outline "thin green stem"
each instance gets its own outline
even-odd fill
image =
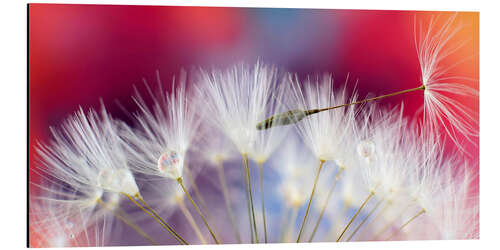
[[[392,205],[392,201],[387,200],[386,203],[383,208],[379,209],[375,214],[373,218],[365,227],[360,229],[360,231],[358,232],[362,234],[357,238],[360,239],[364,239],[366,234],[366,233],[364,230],[370,222],[372,222],[376,221],[377,218],[385,213],[386,210]]]
[[[184,199],[179,199],[177,202],[181,211],[184,215],[195,232],[202,244],[207,244],[207,242],[200,229],[196,223],[191,213],[187,208],[184,203]]]
[[[156,217],[156,213],[152,210],[147,209],[145,208],[134,199],[134,198],[127,194],[123,194],[128,198],[136,205],[149,215],[151,217],[155,220],[163,227],[181,244],[189,245],[188,244],[188,243],[169,226],[161,217],[157,216]],[[153,212],[155,215],[152,214]]]
[[[329,230],[326,234],[323,240],[324,241],[332,241],[332,240],[337,238],[338,234],[336,231],[337,228],[336,225],[331,225]],[[349,208],[349,207],[345,202],[343,205],[343,208],[341,212],[338,216],[343,217],[347,212]]]
[[[325,161],[324,160],[320,160],[320,162],[314,181],[313,187],[308,203],[306,210],[305,215],[303,219],[299,233],[297,238],[296,243],[299,243],[300,241],[301,236],[304,229],[305,224],[307,220],[308,215],[310,208],[311,203],[314,195],[319,177],[321,170]]]
[[[387,241],[391,239],[401,231],[405,227],[410,223],[416,219],[418,217],[426,212],[426,211],[423,207],[419,212],[408,220],[397,230],[389,237],[385,240]]]
[[[250,175],[249,166],[249,160],[247,155],[245,155],[243,156],[245,163],[245,167],[247,179],[249,197],[250,199],[250,205],[252,217],[254,231],[255,233],[255,239],[256,243],[259,243],[259,238],[256,223],[254,205],[253,201],[252,188]]]
[[[137,196],[138,200],[142,202],[145,207],[157,218],[166,226],[182,241],[187,245],[188,245],[187,241],[186,241],[164,220],[163,219],[158,213],[156,213],[154,209],[148,205],[144,199],[140,196]]]
[[[246,185],[247,181],[245,183],[245,187],[247,202],[247,210],[249,219],[249,223],[250,235],[250,240],[253,245],[255,242],[255,232],[253,227],[252,218],[252,214],[250,206],[250,201],[248,191],[248,185]],[[244,175],[246,176],[246,174]],[[246,177],[245,178],[246,181]]]
[[[193,190],[197,199],[199,200],[201,209],[204,213],[206,216],[208,221],[210,221],[213,225],[214,220],[209,211],[207,204],[202,196],[198,186],[196,183],[194,178],[190,169],[186,166],[185,168]],[[218,239],[219,237],[218,232],[215,226],[213,228],[215,236],[216,235]]]
[[[403,216],[403,215],[412,205],[413,204],[408,204],[394,219],[388,222],[387,223],[381,230],[380,229],[376,235],[375,233],[374,239],[376,239],[380,237],[396,220]]]
[[[209,231],[216,244],[219,244],[219,242],[216,237],[208,223],[200,210],[183,184],[182,178],[178,178],[177,181],[180,185],[186,195],[189,199],[195,209],[202,219],[205,225]]]
[[[249,225],[250,239],[250,241],[253,245],[255,242],[255,234],[252,221],[252,212],[250,206],[250,201],[248,187],[248,181],[246,173],[244,157],[243,160],[243,164],[242,166],[244,182],[245,194],[247,209]]]
[[[370,199],[374,194],[374,192],[372,191],[362,204],[359,209],[358,209],[354,215],[350,220],[338,238],[337,241],[338,242],[340,241],[347,230],[352,223],[356,218],[360,212]]]
[[[335,106],[326,108],[310,110],[306,111],[307,116],[308,115],[320,112],[339,108],[352,105],[361,104],[367,102],[376,100],[384,98],[402,94],[420,90],[425,90],[425,86],[421,84],[421,86],[414,88],[404,90],[395,92],[388,94],[362,100],[350,103]]]
[[[155,216],[165,225],[181,240],[187,245],[188,245],[187,241],[186,241],[164,220],[163,219],[158,213],[156,213],[154,209],[148,205],[144,199],[140,196],[137,196],[138,200],[142,202],[145,207]]]
[[[357,226],[353,232],[350,235],[346,241],[350,241],[356,234],[359,230],[364,224],[371,216],[382,203],[385,200],[381,199],[376,203],[376,204],[370,211]]]
[[[257,129],[259,130],[264,129],[268,129],[272,127],[286,125],[295,123],[301,120],[305,117],[314,114],[325,111],[344,107],[352,105],[360,104],[392,96],[398,95],[415,91],[420,90],[425,90],[425,85],[421,85],[421,86],[414,88],[395,92],[388,94],[362,100],[335,106],[331,107],[314,109],[302,111],[300,110],[291,110],[278,114],[274,115],[259,123],[258,122]]]
[[[309,242],[313,242],[312,241],[318,229],[325,212],[328,205],[329,200],[335,189],[338,182],[340,178],[340,176],[344,170],[344,169],[342,166],[337,172],[335,179],[327,195],[327,199],[325,201],[321,209],[320,216],[319,214],[318,220],[317,220],[312,233],[309,239]]]
[[[248,216],[250,233],[250,241],[252,244],[255,243],[254,233],[255,234],[253,227],[252,218],[252,212],[250,206],[250,201],[248,189],[248,181],[246,173],[245,154],[242,154],[242,166],[245,192],[245,195],[247,207]]]
[[[259,171],[259,178],[261,193],[261,198],[263,222],[264,232],[265,239],[265,243],[267,243],[268,242],[267,233],[266,219],[265,208],[265,199],[263,179],[263,163],[259,163],[258,165]]]

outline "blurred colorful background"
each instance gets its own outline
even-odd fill
[[[29,95],[30,169],[36,169],[34,145],[38,142],[48,142],[50,138],[49,126],[57,126],[80,106],[84,108],[98,108],[100,98],[114,117],[130,121],[116,103],[118,102],[130,111],[137,110],[131,98],[134,85],[142,85],[143,78],[154,84],[158,70],[164,83],[168,83],[182,68],[189,70],[195,67],[225,67],[238,62],[254,63],[258,59],[278,66],[284,70],[304,76],[328,72],[333,74],[336,81],[343,84],[348,74],[350,79],[358,80],[357,87],[360,96],[384,94],[420,85],[420,70],[414,40],[414,20],[428,21],[432,16],[453,14],[437,12],[345,10],[238,8],[220,7],[193,7],[93,5],[29,4]],[[455,38],[455,42],[467,41],[464,46],[444,61],[451,64],[464,60],[452,69],[453,74],[474,79],[465,83],[479,90],[479,13],[459,13],[454,25],[463,24],[462,28]],[[422,107],[423,95],[412,93],[381,100],[382,105],[393,106],[404,102],[406,115],[413,116]],[[473,162],[479,162],[479,147],[464,141],[464,146]],[[479,100],[464,100],[468,106],[479,112]]]

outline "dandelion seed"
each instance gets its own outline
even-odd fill
[[[293,124],[298,122],[311,115],[352,105],[361,104],[389,97],[422,90],[424,94],[424,121],[428,124],[430,131],[436,131],[441,126],[458,148],[464,151],[458,140],[459,134],[465,137],[468,141],[472,142],[471,137],[478,137],[478,122],[477,113],[453,97],[455,96],[478,97],[478,90],[457,82],[467,78],[447,75],[451,69],[459,63],[457,63],[446,67],[442,65],[445,58],[459,49],[465,44],[459,44],[455,46],[445,47],[451,45],[450,41],[461,27],[452,28],[456,14],[451,17],[439,28],[435,28],[435,18],[431,19],[426,31],[423,30],[422,24],[420,24],[419,29],[415,28],[415,43],[421,71],[421,85],[417,87],[395,92],[388,94],[353,102],[341,104],[323,108],[315,108],[291,110],[274,115],[258,123],[257,129],[268,129],[272,127]]]
[[[297,126],[299,133],[307,146],[310,148],[319,161],[319,167],[315,176],[315,180],[319,179],[319,175],[325,161],[340,159],[340,153],[346,138],[351,130],[355,120],[355,112],[352,107],[348,107],[344,112],[324,112],[305,120]],[[334,81],[330,75],[325,75],[321,78],[316,79],[313,83],[309,78],[306,82],[303,91],[300,87],[300,84],[296,76],[294,80],[294,78],[290,75],[291,84],[293,89],[293,98],[301,110],[305,110],[311,107],[331,106],[337,103],[345,103],[347,99],[345,87],[340,93],[334,93],[332,85]],[[299,242],[308,216],[309,208],[315,192],[316,182],[314,182],[309,201],[299,234],[296,241]]]
[[[440,18],[433,18],[429,21],[428,26],[424,30],[422,21],[417,28],[417,21],[415,21],[415,45],[417,49],[417,54],[421,70],[421,80],[424,87],[424,110],[425,115],[424,119],[432,131],[436,131],[441,126],[459,149],[464,150],[458,140],[458,134],[463,135],[468,141],[472,142],[470,137],[477,137],[478,120],[477,114],[458,100],[456,96],[476,97],[479,95],[478,91],[459,82],[467,78],[450,75],[448,72],[461,62],[450,65],[444,65],[445,58],[459,50],[466,43],[452,44],[451,41],[461,28],[460,23],[457,27],[453,27],[458,14],[453,14],[440,26],[436,25]]]
[[[251,182],[248,165],[248,158],[250,155],[255,156],[256,148],[260,150],[259,147],[254,147],[260,131],[256,129],[258,122],[264,119],[268,110],[274,107],[269,105],[269,101],[273,102],[273,91],[276,87],[279,80],[276,68],[258,62],[253,66],[242,64],[237,65],[225,71],[217,71],[207,72],[202,70],[199,75],[200,83],[197,89],[200,97],[205,102],[200,102],[207,115],[206,120],[216,127],[230,139],[235,145],[242,156],[244,164],[243,169],[246,175],[247,191],[247,199],[251,209],[250,222],[256,235],[255,239],[258,243],[257,227],[256,226]],[[265,150],[264,157],[270,154],[271,150]],[[274,140],[266,140],[274,144]],[[273,144],[266,144],[270,146]]]
[[[199,127],[199,120],[193,107],[189,105],[190,99],[190,93],[186,88],[186,73],[182,71],[178,80],[174,79],[171,88],[170,94],[163,90],[158,74],[159,87],[156,94],[151,91],[147,85],[146,85],[154,102],[151,110],[136,88],[136,94],[134,99],[138,106],[140,111],[135,116],[137,121],[138,129],[134,130],[125,127],[121,132],[121,136],[130,144],[127,149],[133,170],[143,174],[169,178],[175,180],[182,175],[186,154],[192,143]]]
[[[312,178],[304,178],[304,176],[309,176],[310,172],[309,168],[314,167],[317,163],[312,153],[304,149],[299,136],[295,133],[290,133],[286,142],[283,146],[278,148],[275,156],[270,161],[271,168],[279,174],[280,178],[278,193],[284,202],[287,213],[283,213],[284,221],[281,226],[280,242],[292,242],[293,229],[298,215],[299,209],[306,201],[310,192],[310,188],[312,185]]]
[[[211,72],[201,70],[199,76],[199,82],[197,89],[200,99],[205,101],[199,102],[205,111],[206,116],[204,118],[228,137],[233,142],[240,152],[240,154],[249,154],[253,143],[258,134],[256,127],[258,122],[265,117],[268,109],[266,105],[273,97],[272,91],[277,85],[278,81],[277,68],[257,62],[254,66],[239,64],[225,71],[212,70]]]
[[[135,170],[144,174],[168,178],[177,181],[181,186],[183,185],[182,178],[183,170],[185,166],[186,154],[193,141],[199,126],[199,120],[194,108],[190,103],[190,92],[186,92],[186,76],[185,72],[181,72],[181,76],[177,87],[174,79],[170,96],[163,92],[158,74],[159,92],[156,96],[148,89],[154,102],[152,110],[148,108],[145,102],[136,90],[135,100],[140,109],[140,113],[135,115],[139,126],[139,130],[135,131],[128,129],[122,131],[122,135],[131,145],[127,148],[131,156],[131,161]],[[219,243],[212,230],[188,193],[186,193],[210,232],[216,243]],[[158,218],[165,224],[167,224],[160,218]],[[151,212],[155,212],[150,208]],[[183,188],[183,191],[188,191]]]
[[[377,191],[383,198],[396,190],[402,190],[408,178],[408,172],[406,166],[411,160],[411,150],[410,146],[419,146],[412,142],[409,135],[413,134],[407,128],[407,121],[401,117],[402,107],[400,112],[385,111],[381,108],[379,113],[374,113],[372,119],[376,122],[364,131],[365,135],[361,135],[366,139],[361,140],[360,144],[362,148],[360,159],[364,160],[362,168],[368,188],[373,192]]]
[[[340,150],[345,142],[345,140],[349,135],[355,122],[356,111],[351,107],[347,107],[343,112],[332,112],[320,113],[296,125],[299,133],[306,145],[315,155],[320,160],[326,161],[340,159]],[[340,103],[345,103],[348,99],[345,86],[337,92],[333,90],[333,79],[331,75],[325,75],[314,80],[309,78],[305,81],[302,89],[299,81],[296,77],[294,78],[290,75],[289,77],[293,91],[292,95],[293,103],[302,109],[307,109],[311,107],[331,106]]]
[[[264,243],[268,242],[267,228],[265,206],[265,191],[263,177],[264,173],[263,172],[264,165],[271,155],[279,146],[288,134],[290,127],[281,129],[260,131],[257,135],[253,143],[249,155],[258,165],[258,171],[261,194],[261,211],[263,220],[264,234]],[[268,115],[284,109],[287,102],[285,89],[286,85],[282,85],[279,87],[275,87],[273,95],[266,104],[265,108]]]
[[[375,97],[353,102],[335,105],[330,107],[305,110],[299,110],[301,109],[294,110],[290,110],[270,117],[262,122],[258,123],[257,128],[259,130],[266,129],[270,128],[274,126],[280,126],[298,123],[298,122],[302,120],[308,116],[322,112],[341,108],[353,105],[366,103],[372,101],[378,100],[384,98],[407,93],[419,90],[424,90],[426,86],[421,86],[419,87],[410,89],[396,92],[389,94]]]
[[[413,162],[412,154],[421,146],[416,144],[411,132],[407,126],[407,121],[402,118],[402,109],[398,112],[394,112],[397,110],[386,111],[382,109],[374,113],[367,113],[370,115],[364,117],[364,121],[358,132],[361,139],[359,144],[356,147],[359,157],[359,161],[366,185],[369,190],[369,194],[348,223],[336,241],[340,241],[349,227],[374,195],[378,196],[379,200],[369,213],[358,225],[347,239],[349,241],[366,221],[368,217],[372,215],[377,207],[385,200],[389,197],[394,197],[395,194],[404,190],[409,178],[408,165],[413,164],[418,166],[418,163]]]
[[[315,201],[317,202],[316,208],[320,210],[320,213],[316,223],[309,239],[309,242],[313,242],[312,241],[318,229],[324,215],[330,199],[335,190],[337,185],[344,170],[344,168],[340,167],[335,175],[334,179],[333,180],[333,184],[328,181],[327,185],[324,184],[319,186],[317,198]],[[332,177],[328,175],[327,175],[327,177]]]

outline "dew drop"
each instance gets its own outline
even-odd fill
[[[358,144],[357,149],[358,154],[363,158],[367,159],[372,157],[375,151],[375,146],[373,142],[369,140],[363,140]]]
[[[170,150],[168,150],[165,152],[159,157],[158,162],[158,168],[160,172],[164,173],[168,171],[170,170],[168,169],[178,168],[179,162],[180,164],[180,159],[179,155],[176,151]]]

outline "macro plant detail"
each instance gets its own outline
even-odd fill
[[[59,125],[51,127],[52,141],[36,143],[38,169],[33,173],[40,181],[30,183],[40,194],[30,195],[30,237],[43,238],[30,241],[34,247],[96,246],[114,245],[109,240],[124,231],[133,232],[141,241],[138,245],[309,242],[324,242],[435,239],[475,239],[479,237],[479,221],[478,174],[472,170],[479,163],[468,160],[463,141],[472,142],[479,136],[479,113],[460,98],[478,98],[479,91],[462,83],[478,80],[452,74],[461,61],[449,62],[448,58],[465,45],[453,39],[462,26],[457,24],[459,13],[424,20],[414,18],[414,43],[420,74],[412,88],[398,89],[362,98],[356,89],[359,80],[353,73],[342,79],[329,72],[303,77],[260,59],[250,64],[240,63],[224,68],[197,68],[187,72],[183,70],[168,83],[161,80],[157,71],[156,82],[135,86],[132,96],[134,112],[122,107],[130,121],[114,118],[101,101],[99,110],[81,108]],[[405,114],[406,105],[387,106],[376,101],[397,96],[404,98],[409,95],[420,95],[422,116]]]

